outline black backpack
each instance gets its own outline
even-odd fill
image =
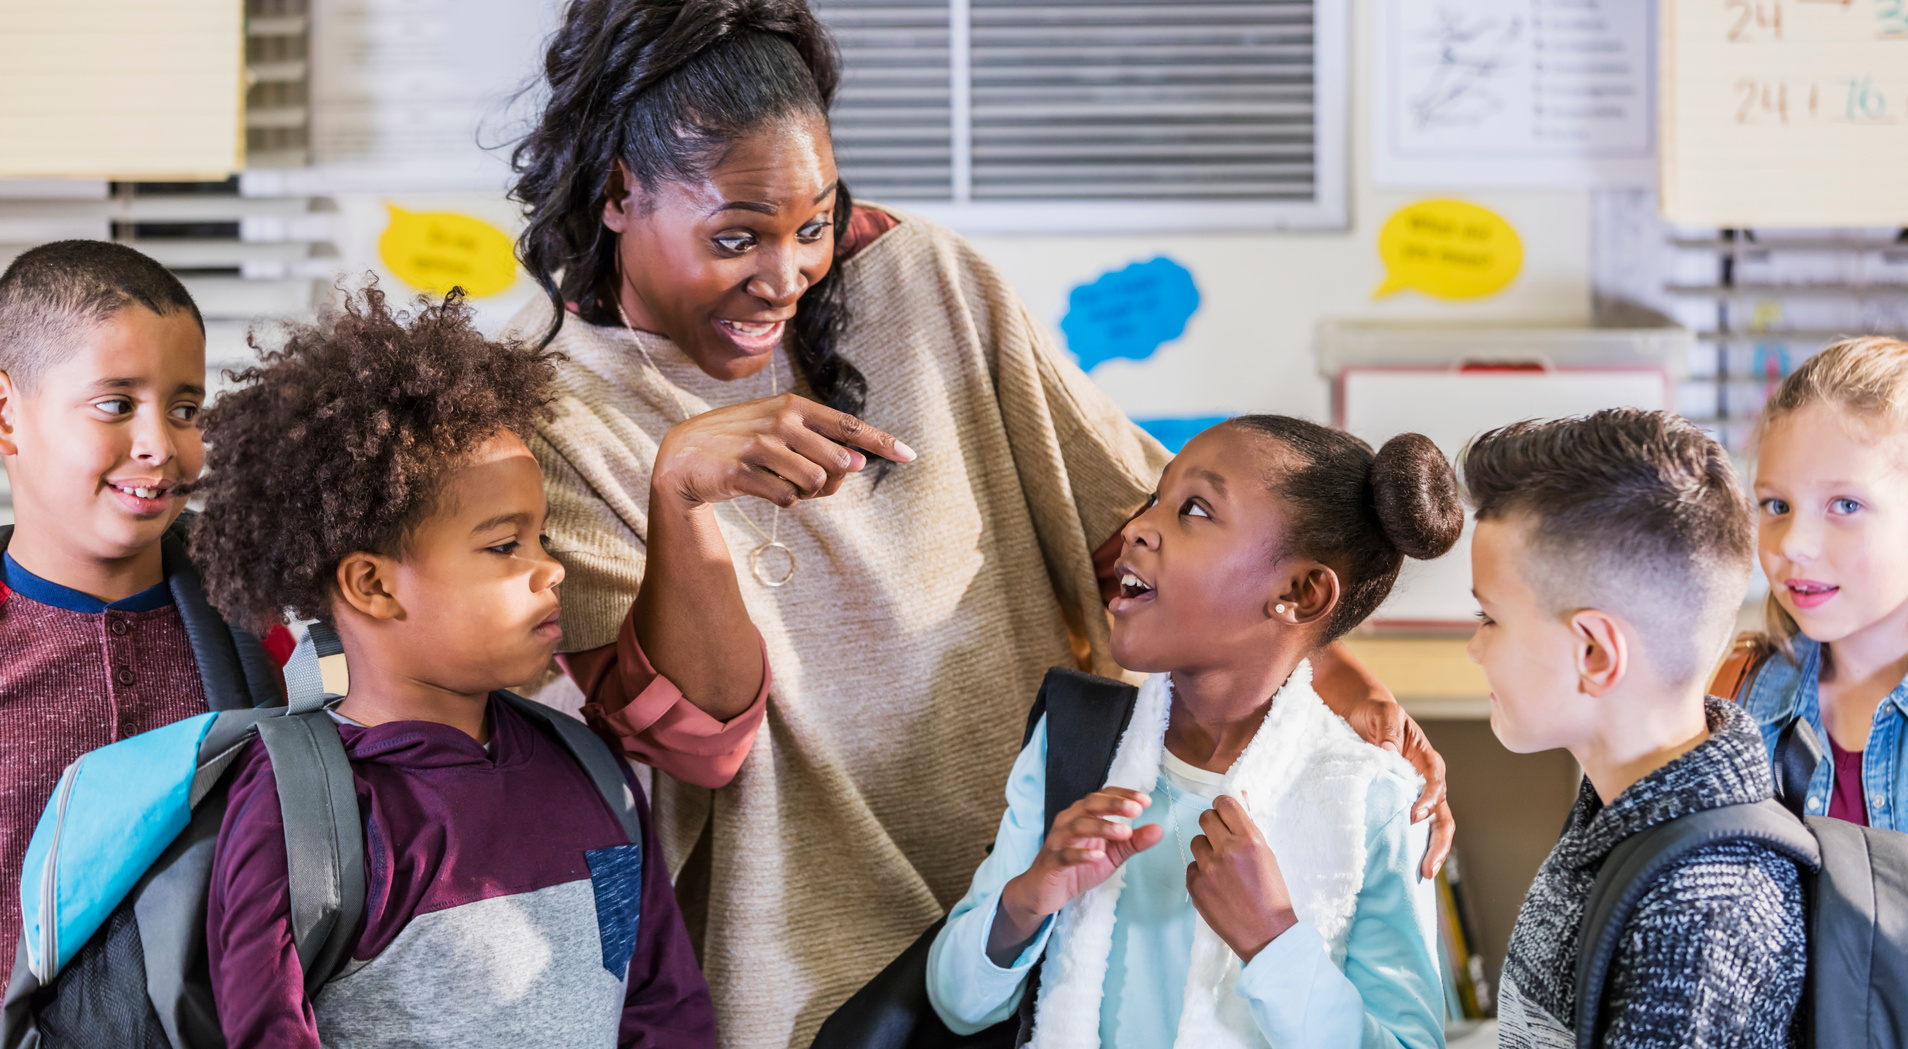
[[[928,999],[926,977],[929,950],[946,919],[934,923],[909,947],[825,1021],[812,1044],[812,1049],[1009,1049],[1027,1044],[1031,1037],[1042,963],[1032,967],[1017,1016],[970,1036],[955,1035],[942,1023]],[[1046,828],[1068,806],[1105,785],[1118,743],[1132,716],[1138,694],[1137,687],[1058,666],[1048,672],[1029,715],[1023,739],[1023,748],[1043,715],[1047,718],[1047,747],[1044,808]]]
[[[1801,1049],[1897,1049],[1908,1046],[1908,835],[1803,813],[1809,782],[1823,752],[1807,722],[1797,718],[1779,735],[1774,758],[1779,800],[1705,810],[1658,824],[1620,842],[1605,860],[1587,900],[1581,926],[1576,976],[1576,1030],[1579,1049],[1597,1046],[1606,1028],[1602,997],[1624,927],[1635,906],[1656,880],[1692,851],[1723,842],[1747,842],[1770,847],[1793,859],[1802,870],[1808,929],[1808,971],[1794,1027]]]
[[[358,935],[365,899],[364,844],[352,770],[328,706],[339,697],[294,691],[292,707],[208,713],[92,751],[67,770],[36,831],[24,880],[36,895],[21,901],[28,916],[0,1018],[0,1049],[224,1049],[205,957],[205,923],[213,852],[226,807],[226,773],[254,734],[270,754],[285,828],[294,941],[309,996],[314,995],[347,959]],[[532,701],[501,692],[506,703],[571,753],[620,820],[632,844],[643,842],[634,798],[616,755],[582,723]],[[307,660],[336,646],[321,625],[302,645]],[[65,859],[92,873],[77,888],[61,875]],[[98,802],[89,820],[87,798]]]

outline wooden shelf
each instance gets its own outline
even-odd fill
[[[1487,720],[1490,715],[1489,689],[1481,668],[1468,658],[1466,637],[1400,637],[1365,636],[1345,639],[1350,653],[1391,690],[1408,713],[1418,720]]]

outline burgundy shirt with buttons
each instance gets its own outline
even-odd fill
[[[28,573],[7,554],[0,554],[0,885],[15,905],[0,907],[0,942],[9,958],[20,934],[20,913],[15,895],[29,839],[64,768],[89,750],[208,711],[200,675],[182,618],[165,583],[109,604]]]

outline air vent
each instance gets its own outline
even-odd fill
[[[1222,199],[1311,201],[1314,185],[1313,11],[1311,2],[1244,3],[975,0],[972,10],[973,193],[976,199]]]
[[[832,28],[844,58],[845,74],[832,119],[839,166],[856,194],[884,200],[949,201],[953,199],[952,103],[949,4],[944,0],[824,0],[815,7]]]
[[[833,121],[841,171],[861,196],[908,206],[972,231],[1087,231],[1155,229],[1340,228],[1345,223],[1345,13],[1340,5],[1303,0],[1181,0],[820,0],[816,9],[835,31],[847,73]]]

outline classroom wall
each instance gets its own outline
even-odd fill
[[[1165,254],[1191,270],[1203,302],[1182,336],[1143,361],[1117,360],[1101,365],[1092,375],[1129,413],[1141,418],[1214,416],[1249,411],[1274,411],[1325,418],[1329,410],[1328,385],[1316,372],[1312,350],[1314,328],[1324,317],[1581,324],[1591,318],[1591,194],[1577,190],[1403,191],[1376,188],[1369,180],[1370,66],[1366,52],[1375,0],[1354,0],[1350,70],[1351,228],[1333,233],[1196,233],[1161,235],[976,236],[975,243],[999,265],[1036,314],[1058,329],[1071,288],[1133,262]],[[1417,199],[1455,195],[1497,211],[1518,230],[1526,253],[1523,272],[1504,292],[1479,301],[1449,304],[1409,291],[1375,302],[1371,295],[1384,275],[1375,246],[1379,227],[1394,210]],[[400,287],[376,260],[376,238],[385,226],[385,200],[413,210],[457,210],[489,219],[514,234],[518,227],[514,208],[496,194],[348,194],[339,196],[341,265],[347,272],[378,271],[390,287]],[[494,329],[535,292],[525,277],[510,291],[478,303],[485,326]]]

